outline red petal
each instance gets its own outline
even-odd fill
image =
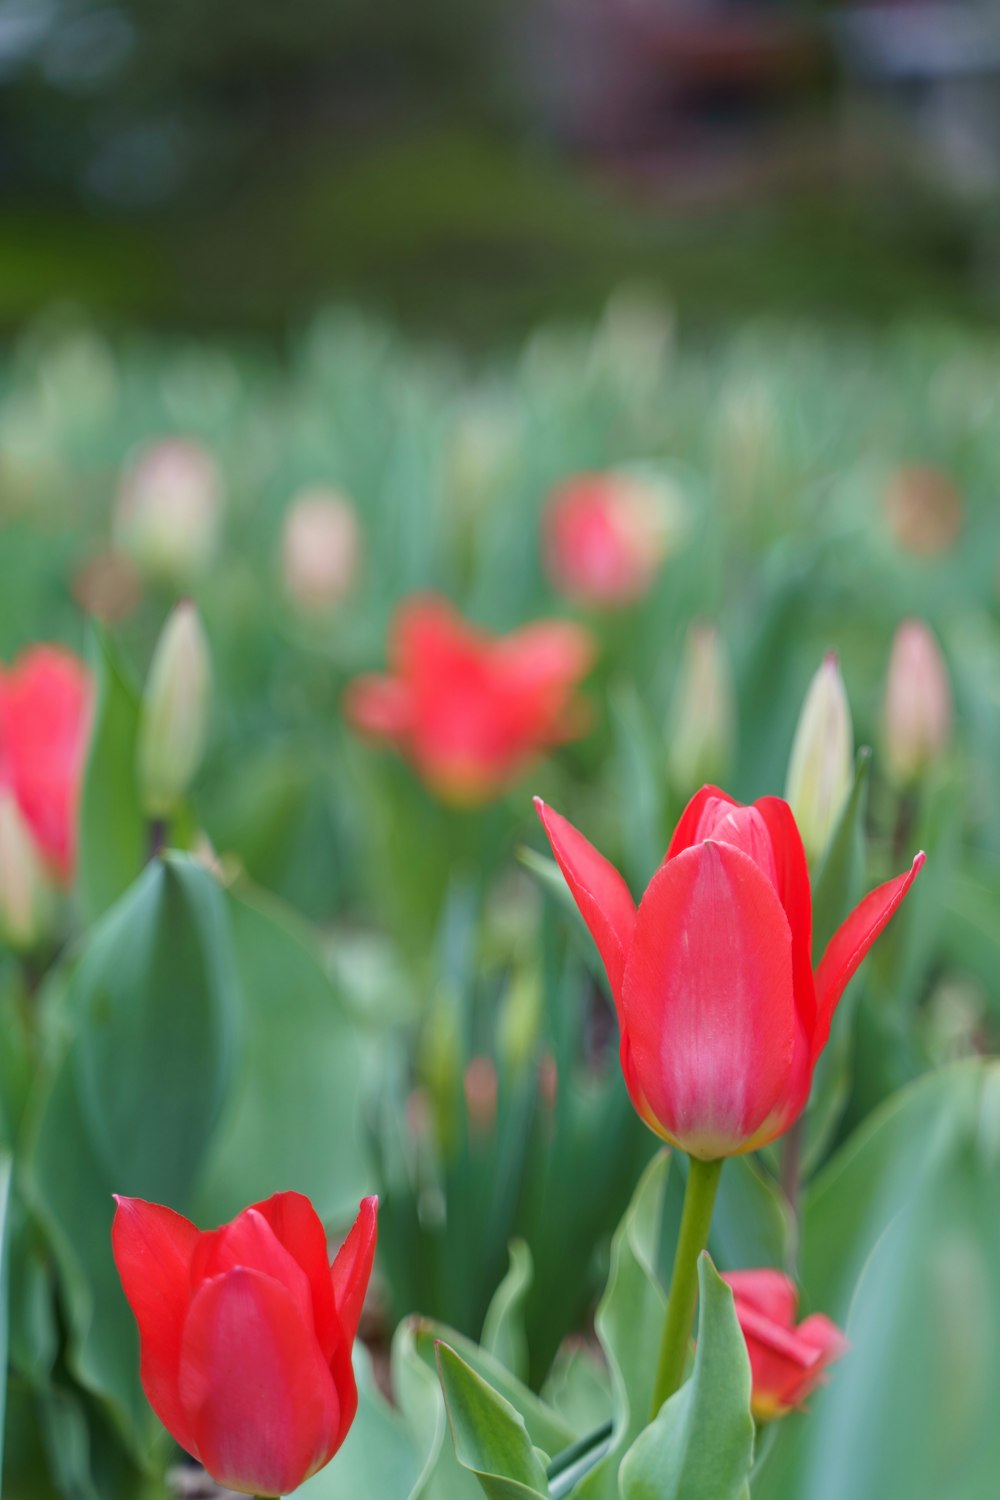
[[[773,884],[744,853],[723,843],[705,842],[667,861],[654,877],[640,905],[622,987],[622,1016],[629,1035],[636,1078],[657,1120],[672,1139],[694,1155],[710,1158],[748,1150],[775,1113],[785,1105],[793,1053],[795,1020],[790,929]]]
[[[668,861],[703,838],[699,831],[704,813],[711,803],[717,801],[730,807],[740,807],[737,802],[720,789],[712,785],[706,785],[693,795],[683,812],[676,826],[665,857]]]
[[[874,942],[900,905],[925,861],[925,855],[922,851],[915,858],[910,870],[883,884],[868,894],[847,918],[831,938],[816,973],[817,1007],[817,1021],[813,1047],[813,1061],[817,1058],[828,1040],[833,1014],[844,990]]]
[[[377,1222],[378,1200],[374,1195],[362,1201],[356,1221],[334,1260],[331,1269],[334,1300],[339,1321],[348,1349],[354,1341],[372,1269],[377,1240]]]
[[[605,967],[617,1010],[621,1021],[621,991],[625,965],[636,924],[636,906],[626,884],[619,872],[564,818],[537,797],[535,806],[550,842],[554,856],[597,947]]]
[[[141,1348],[141,1377],[144,1391],[156,1415],[180,1445],[196,1458],[200,1457],[193,1430],[182,1406],[178,1388],[182,1335],[190,1299],[190,1262],[199,1238],[198,1229],[186,1219],[167,1208],[141,1200],[118,1196],[112,1231],[113,1254],[124,1291],[139,1328]]]
[[[738,1307],[748,1306],[779,1325],[789,1328],[793,1327],[798,1305],[798,1291],[792,1279],[778,1269],[760,1268],[723,1273],[723,1279],[732,1288]]]
[[[807,860],[799,831],[789,804],[776,796],[759,799],[755,805],[767,828],[771,841],[776,873],[777,889],[791,929],[793,965],[796,1004],[806,1038],[811,1042],[816,1020],[816,993],[812,962],[812,918],[811,889]]]
[[[527,692],[550,689],[554,686],[573,684],[587,672],[594,658],[595,648],[592,636],[583,627],[564,621],[542,621],[524,627],[497,641],[494,648],[495,659],[511,685],[521,691]]]
[[[275,1194],[267,1200],[254,1205],[257,1212],[266,1220],[278,1241],[302,1269],[308,1281],[317,1336],[327,1359],[331,1359],[342,1334],[335,1306],[333,1287],[328,1260],[326,1235],[321,1221],[309,1199],[298,1192],[285,1191]]]
[[[190,1274],[192,1295],[207,1281],[238,1268],[257,1270],[284,1286],[300,1308],[304,1317],[312,1319],[312,1302],[309,1283],[305,1271],[279,1241],[267,1220],[256,1208],[247,1208],[230,1223],[214,1231],[201,1234],[192,1256]]]
[[[261,1496],[287,1496],[328,1461],[336,1450],[341,1428],[338,1396],[310,1320],[285,1286],[256,1270],[238,1267],[203,1283],[192,1301],[185,1328],[180,1371],[181,1398],[198,1441],[201,1462],[222,1486]]]

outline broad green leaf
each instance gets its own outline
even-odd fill
[[[212,1140],[196,1201],[196,1213],[207,1223],[228,1219],[246,1205],[281,1189],[295,1188],[311,1197],[321,1215],[335,1224],[352,1220],[361,1198],[374,1189],[360,1124],[362,1076],[360,1047],[356,1029],[327,973],[308,933],[280,904],[255,891],[242,889],[225,897],[243,1004],[243,1016],[232,1082],[218,1130]]]
[[[493,1500],[522,1500],[527,1495],[547,1496],[548,1490],[544,1467],[530,1440],[523,1420],[514,1408],[487,1383],[445,1343],[437,1345],[437,1364],[446,1402],[456,1455],[462,1466],[476,1475],[483,1490]]]
[[[524,1241],[516,1240],[509,1245],[509,1269],[490,1303],[483,1326],[482,1346],[521,1381],[527,1379],[529,1359],[528,1342],[524,1324],[524,1303],[533,1280],[533,1267],[530,1249]]]
[[[622,1457],[645,1426],[652,1398],[654,1376],[667,1298],[656,1273],[658,1233],[661,1219],[662,1201],[671,1156],[664,1150],[648,1165],[613,1240],[608,1283],[596,1313],[596,1329],[611,1372],[613,1430],[610,1446],[605,1456],[580,1480],[573,1494],[580,1500],[618,1500],[618,1469]]]
[[[135,750],[140,708],[138,694],[130,684],[108,636],[102,631],[95,631],[92,661],[96,684],[94,723],[82,788],[79,819],[79,849],[77,882],[88,918],[99,918],[128,889],[141,870],[145,851],[146,831],[136,778]]]
[[[240,1004],[224,895],[209,872],[183,856],[152,860],[143,875],[93,932],[73,977],[68,1004],[76,1035],[71,1055],[89,1135],[116,1190],[183,1209],[190,1200],[230,1079]]]
[[[715,1271],[706,1253],[699,1261],[699,1311],[696,1355],[690,1378],[665,1404],[654,1421],[637,1439],[622,1462],[620,1479],[622,1500],[739,1500],[745,1492],[753,1459],[754,1424],[750,1411],[751,1377],[746,1346],[735,1311],[732,1292]]]
[[[416,1451],[418,1474],[407,1500],[481,1500],[481,1491],[475,1478],[458,1463],[449,1435],[443,1391],[434,1364],[419,1353],[414,1335],[416,1320],[407,1319],[397,1328],[392,1347],[392,1380],[394,1395]]]

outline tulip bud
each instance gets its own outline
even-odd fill
[[[919,619],[908,619],[898,627],[892,646],[885,690],[884,715],[885,746],[889,770],[894,780],[903,787],[912,787],[942,754],[949,740],[952,711],[951,693],[946,665],[935,637],[929,627]]]
[[[211,685],[211,670],[208,646],[195,604],[186,600],[177,606],[164,626],[152,660],[144,698],[138,748],[139,777],[145,811],[149,817],[162,818],[174,812],[200,766],[205,744]]]
[[[948,473],[930,466],[912,465],[900,468],[892,475],[884,496],[884,511],[890,532],[900,547],[914,554],[931,557],[948,551],[955,545],[961,533],[963,521],[963,498]]]
[[[300,492],[291,505],[285,519],[282,542],[282,562],[285,588],[291,601],[305,613],[322,614],[334,609],[350,590],[358,573],[361,551],[361,537],[355,511],[346,498],[333,489],[312,488]]]
[[[143,448],[125,473],[119,492],[114,527],[116,540],[145,571],[168,582],[183,585],[204,570],[215,552],[224,499],[221,475],[211,454],[197,443],[173,437]]]
[[[824,852],[849,791],[852,777],[853,739],[850,711],[836,655],[830,652],[812,680],[800,714],[788,767],[785,796],[792,808],[810,864],[814,864]]]
[[[695,624],[689,628],[671,714],[672,727],[668,752],[668,772],[673,783],[683,793],[700,784],[721,781],[733,753],[736,729],[736,702],[728,659],[719,633],[713,625]]]
[[[0,932],[13,949],[31,951],[49,931],[52,913],[52,888],[40,854],[15,798],[7,788],[0,791]]]

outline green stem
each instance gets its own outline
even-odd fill
[[[691,1156],[680,1229],[675,1256],[668,1303],[664,1323],[650,1419],[654,1420],[664,1402],[680,1388],[684,1377],[697,1297],[699,1256],[706,1247],[723,1160],[704,1161]]]

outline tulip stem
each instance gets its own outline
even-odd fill
[[[655,1419],[665,1401],[681,1387],[685,1373],[698,1290],[698,1260],[707,1243],[723,1160],[705,1161],[691,1156],[682,1215],[661,1342],[650,1420]]]

